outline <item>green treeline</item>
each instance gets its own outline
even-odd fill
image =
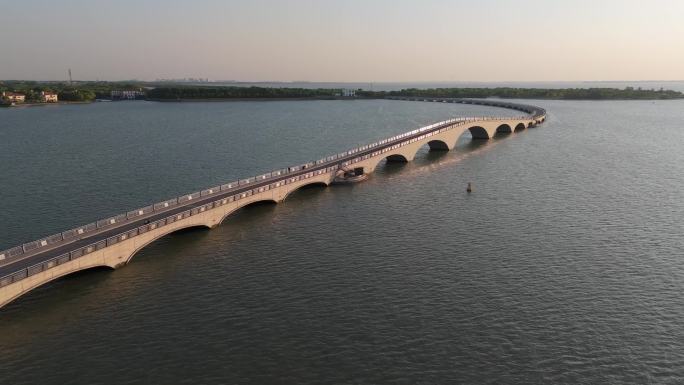
[[[142,85],[129,82],[74,82],[72,85],[67,82],[49,82],[27,81],[0,81],[0,92],[7,91],[25,94],[27,103],[33,103],[40,102],[40,93],[43,91],[57,92],[59,101],[76,101],[80,102],[93,101],[97,98],[106,99],[110,98],[111,91],[116,90],[129,90],[144,91]]]
[[[405,89],[398,91],[378,91],[356,90],[356,98],[383,98],[396,96],[411,97],[479,98],[497,97],[501,98],[524,99],[555,99],[578,100],[609,100],[640,99],[644,100],[684,98],[684,93],[668,90],[647,90],[636,88],[628,87],[624,89],[608,88],[562,89],[522,88],[461,88]],[[147,93],[147,98],[161,100],[204,99],[278,98],[335,98],[342,94],[342,89],[269,88],[265,87],[222,87],[200,86],[177,86],[175,87],[161,87],[150,89]]]
[[[7,81],[0,81],[0,91],[11,91],[25,94],[27,103],[40,101],[40,91],[56,92],[60,101],[92,101],[96,99],[109,99],[112,91],[142,91],[149,100],[231,99],[329,99],[341,97],[343,89],[323,88],[314,89],[300,88],[288,88],[224,86],[169,84],[133,81],[127,82],[81,81],[71,84],[65,82]],[[421,89],[413,88],[396,91],[380,91],[356,90],[356,98],[377,99],[390,97],[485,98],[493,97],[517,99],[601,100],[624,100],[628,99],[647,100],[684,98],[684,94],[676,91],[660,89],[659,90],[628,87],[624,89],[610,88],[568,88],[562,89],[498,87],[500,88],[441,88]]]
[[[639,88],[628,87],[624,89],[610,88],[577,88],[555,89],[531,88],[516,88],[503,87],[499,88],[463,88],[405,89],[398,91],[381,91],[377,92],[367,91],[357,91],[357,95],[368,97],[386,97],[390,96],[415,97],[473,98],[485,98],[492,97],[522,99],[554,99],[577,100],[613,100],[636,99],[648,100],[659,99],[675,99],[684,98],[684,94],[680,92],[662,89],[658,90],[647,90]]]
[[[293,88],[246,87],[234,87],[230,86],[226,87],[198,86],[177,86],[175,87],[160,87],[151,89],[147,93],[147,98],[152,99],[174,100],[183,99],[230,99],[253,98],[318,98],[333,97],[342,91],[338,89],[315,89]]]

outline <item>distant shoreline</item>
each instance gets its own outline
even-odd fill
[[[22,103],[9,105],[5,104],[0,105],[0,107],[7,108],[27,108],[32,107],[55,106],[61,105],[82,104],[90,104],[95,102],[93,101],[62,101],[64,102],[42,103]]]
[[[398,97],[405,98],[428,99],[432,98],[479,99],[492,98],[514,100],[559,100],[588,101],[614,100],[618,101],[639,100],[684,100],[684,92],[658,88],[646,89],[628,86],[622,89],[605,87],[583,88],[535,88],[501,87],[465,87],[405,88],[398,90],[388,90],[374,91],[366,89],[334,88],[314,88],[239,86],[193,85],[179,84],[158,84],[146,82],[78,82],[78,84],[16,81],[0,81],[0,91],[23,95],[31,102],[12,105],[2,105],[2,107],[34,107],[52,105],[79,104],[88,104],[101,100],[113,98],[115,102],[121,98],[135,96],[135,100],[144,100],[158,102],[234,102],[257,101],[301,101],[324,100],[378,100]],[[39,92],[57,92],[60,101],[56,103],[37,103]]]
[[[394,97],[425,98],[468,98],[479,99],[490,98],[513,99],[546,100],[657,100],[684,99],[684,93],[672,90],[658,89],[646,89],[627,87],[623,89],[611,88],[574,88],[556,89],[500,87],[496,88],[431,88],[423,89],[411,88],[394,91],[381,91],[317,88],[319,89],[250,87],[179,86],[172,87],[157,87],[147,90],[146,95],[148,100],[163,101],[218,101],[247,100],[320,100],[355,99],[384,99]]]
[[[106,102],[139,102],[143,101],[165,103],[208,103],[235,102],[261,102],[294,101],[352,101],[356,100],[360,101],[367,100],[394,100],[387,97],[302,97],[298,98],[276,97],[271,98],[198,98],[164,99],[159,98],[151,99],[123,100],[117,101],[107,100],[85,101],[69,101],[53,103],[25,103],[10,105],[4,104],[0,104],[0,108],[25,108],[55,106],[72,105],[85,105]],[[531,97],[525,98],[502,97],[492,96],[478,99],[521,100],[542,100],[565,101],[584,101],[591,102],[614,101],[653,101],[684,100],[684,97],[660,98],[607,98],[599,99],[579,98],[575,99],[569,98],[535,98]],[[441,96],[401,96],[399,97],[422,99],[445,98]]]
[[[360,100],[381,99],[385,98],[374,98],[358,97],[354,98],[350,97],[337,97],[332,96],[328,97],[276,97],[270,98],[266,97],[242,98],[181,98],[175,99],[153,98],[144,99],[148,101],[168,103],[173,102],[220,102],[243,101],[301,101],[324,100]]]

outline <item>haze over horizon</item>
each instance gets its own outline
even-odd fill
[[[286,3],[273,0],[259,0],[247,2],[207,0],[193,2],[149,0],[144,2],[125,0],[111,3],[70,0],[57,3],[44,0],[28,0],[20,2],[4,2],[0,16],[0,33],[7,38],[0,40],[0,79],[65,80],[68,67],[73,70],[75,79],[104,80],[179,78],[187,77],[242,81],[379,82],[403,82],[460,81],[464,82],[603,81],[684,80],[684,24],[677,19],[684,13],[684,3],[673,0],[655,0],[646,5],[636,0],[572,1],[545,2],[541,0],[498,1],[488,0],[478,2],[429,0],[419,2],[379,0],[373,2],[293,0]],[[538,52],[530,55],[530,47],[538,47]]]

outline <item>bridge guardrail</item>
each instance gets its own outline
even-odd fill
[[[281,176],[327,162],[331,162],[355,153],[360,152],[428,130],[438,126],[451,123],[451,125],[431,134],[431,136],[445,129],[449,129],[464,124],[468,121],[479,120],[489,121],[494,120],[511,119],[511,117],[481,117],[477,118],[455,118],[439,122],[369,144],[357,147],[350,150],[314,161],[278,170],[214,187],[153,204],[140,209],[134,210],[56,234],[9,249],[0,252],[0,263],[7,260],[20,258],[24,254],[46,248],[64,241],[70,241],[97,230],[112,226],[153,212],[162,211],[179,204],[205,196],[247,185],[259,181]],[[544,118],[547,110],[535,106],[494,101],[486,101],[469,99],[429,98],[394,98],[389,99],[435,101],[483,105],[488,106],[511,108],[529,113],[535,120]],[[342,166],[359,162],[369,156],[365,155],[342,163]],[[252,189],[247,192],[230,197],[236,200],[252,195]],[[87,246],[69,254],[69,258],[73,258],[81,249],[90,250],[98,245],[93,246]],[[391,148],[397,148],[415,141],[397,143]],[[0,288],[6,280],[8,276],[0,278]],[[107,247],[107,239],[103,243],[99,243],[100,247]],[[325,168],[330,172],[340,166]],[[129,231],[127,236],[138,236],[139,232],[133,235]],[[19,272],[8,275],[12,275],[22,276]],[[389,148],[384,148],[381,152],[386,152]],[[120,234],[109,238],[115,238],[124,234]],[[524,120],[530,117],[519,117]],[[289,179],[284,179],[287,184]],[[301,180],[297,178],[291,181]]]
[[[178,198],[174,198],[172,199],[156,203],[153,206],[154,211],[157,211],[165,209],[171,207],[176,206],[178,203]]]
[[[215,186],[201,191],[200,194],[200,196],[206,196],[218,193],[220,192],[220,186]]]
[[[226,191],[234,188],[238,186],[239,182],[238,181],[234,181],[226,184],[221,185],[221,189],[222,191]]]
[[[18,247],[11,248],[0,252],[0,261],[6,260],[23,254],[23,250],[22,246],[16,246]]]
[[[144,215],[148,214],[154,211],[154,205],[150,205],[139,209],[130,211],[126,214],[126,218],[129,219],[138,217]]]

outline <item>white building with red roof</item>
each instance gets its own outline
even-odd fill
[[[42,91],[40,94],[41,100],[42,102],[47,103],[54,103],[58,102],[58,94],[54,92],[48,91]]]
[[[25,102],[25,96],[24,94],[7,91],[3,91],[5,92],[2,92],[2,99],[9,101],[11,103],[21,103]]]

